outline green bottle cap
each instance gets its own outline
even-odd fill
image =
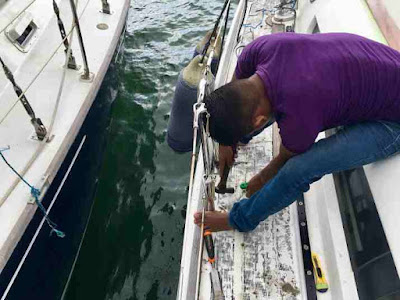
[[[246,190],[248,186],[248,182],[244,182],[240,184],[240,188],[244,190]]]

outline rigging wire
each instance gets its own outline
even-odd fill
[[[57,21],[61,37],[64,42],[65,49],[65,53],[67,53],[69,46],[68,39],[65,39],[66,35],[65,28],[64,24],[61,18],[59,8],[55,0],[53,0],[53,9],[55,14],[57,18]],[[71,49],[71,54],[69,58],[68,59],[68,68],[73,69],[77,69],[76,61],[72,51]]]
[[[85,48],[79,20],[80,18],[77,13],[77,9],[76,7],[75,0],[70,0],[70,4],[74,22],[77,33],[78,40],[80,48],[83,61],[84,72],[81,76],[81,79],[85,80],[89,80],[91,75],[90,74],[90,73],[87,56]]]
[[[219,24],[224,13],[229,2],[230,5],[231,0],[225,0],[223,7],[219,16],[214,26],[212,33],[209,38],[202,52],[202,57],[200,63],[203,63],[205,57],[208,51],[208,49],[211,43],[212,38],[213,38],[217,31]],[[217,37],[216,40],[217,42]]]
[[[244,4],[243,15],[240,26],[239,27],[237,37],[237,43],[239,43],[241,29],[242,29],[246,16],[248,7],[248,0],[244,0]]]
[[[204,72],[203,77],[199,84],[199,90],[197,103],[194,106],[194,126],[193,124],[194,133],[197,137],[198,125],[198,121],[196,118],[196,110],[200,107],[198,107],[203,101],[207,83],[206,79],[211,71],[211,65],[219,37],[220,37],[222,28],[219,28],[218,32],[213,45],[212,46],[212,50],[209,55],[206,67]],[[193,185],[194,169],[196,155],[197,143],[197,138],[194,138],[193,141],[192,154],[191,171],[189,181],[189,197],[191,197],[191,190]],[[230,0],[226,1],[230,3]],[[211,40],[209,45],[211,45]]]
[[[220,59],[219,59],[216,67],[216,71],[217,73],[219,68],[220,62],[220,60],[222,56],[224,48],[226,32],[227,27],[229,18],[230,8],[231,6],[231,2],[230,2],[227,8],[227,11],[225,19],[225,23],[223,29],[221,45],[220,50]]]

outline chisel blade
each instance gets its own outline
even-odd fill
[[[220,275],[217,269],[216,270],[214,265],[213,267],[210,274],[212,286],[213,300],[224,300],[224,298],[221,281],[220,276]]]

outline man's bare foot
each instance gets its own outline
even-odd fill
[[[205,213],[204,224],[205,228],[206,228],[213,232],[230,230],[234,230],[233,229],[229,224],[228,219],[228,213],[226,212],[212,211],[208,211]],[[201,226],[202,216],[202,212],[196,212],[194,215],[194,223],[199,226]]]

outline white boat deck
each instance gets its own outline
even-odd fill
[[[296,236],[298,229],[296,210],[295,209],[287,208],[263,221],[254,231],[247,233],[240,233],[236,231],[215,233],[214,236],[218,269],[221,275],[225,299],[302,299],[300,295],[303,269],[298,251]],[[219,210],[230,210],[233,204],[245,196],[238,186],[241,182],[248,181],[272,159],[272,129],[268,128],[248,145],[239,148],[237,160],[230,174],[229,185],[236,187],[235,195],[217,195],[217,205]]]
[[[259,225],[254,231],[247,233],[242,233],[235,231],[213,233],[216,255],[216,266],[220,274],[225,299],[305,299],[304,279],[302,263],[301,250],[295,245],[300,245],[299,239],[296,207],[292,206],[270,217]],[[238,156],[228,178],[228,186],[235,187],[235,194],[216,195],[216,209],[229,211],[235,202],[246,196],[239,187],[240,183],[250,180],[255,174],[269,163],[273,155],[273,143],[272,126],[253,139],[248,145],[239,147]],[[272,10],[280,1],[259,1],[249,1],[248,14],[244,22],[245,26],[240,36],[240,42],[236,43],[235,39],[242,14],[244,1],[240,2],[232,27],[228,36],[226,50],[221,59],[221,67],[224,71],[219,73],[216,79],[216,87],[228,82],[232,77],[236,64],[237,56],[243,47],[257,37],[263,35],[271,33],[271,28],[264,23],[266,12]],[[180,287],[178,293],[178,299],[196,299],[194,285],[196,271],[194,266],[199,249],[196,241],[200,234],[198,228],[192,224],[192,220],[188,218],[186,225],[181,268]],[[207,261],[207,254],[204,250],[199,299],[212,299],[212,291],[210,279],[211,266]],[[192,202],[188,204],[188,217],[200,208],[202,191],[201,186],[202,162],[200,157],[196,171]]]
[[[295,245],[300,245],[298,239],[298,227],[296,205],[287,208],[263,221],[256,229],[248,233],[241,233],[236,231],[215,233],[214,237],[216,252],[216,264],[221,276],[225,299],[302,299],[302,294],[304,279],[301,254],[301,250]],[[216,195],[216,209],[229,211],[235,203],[245,197],[245,193],[239,188],[240,183],[248,181],[262,169],[272,160],[274,147],[273,142],[280,141],[273,138],[273,125],[257,136],[247,145],[238,148],[238,156],[228,178],[228,186],[235,187],[235,194]],[[260,0],[258,1],[249,1],[247,16],[240,37],[240,41],[233,52],[237,54],[232,57],[227,71],[229,75],[225,78],[232,78],[236,62],[236,57],[244,45],[246,45],[259,36],[271,33],[272,28],[264,23],[267,16],[280,2],[275,0]],[[207,299],[209,289],[202,289],[200,299]],[[221,77],[217,78],[217,86],[221,85]],[[203,274],[202,283],[206,280]]]

